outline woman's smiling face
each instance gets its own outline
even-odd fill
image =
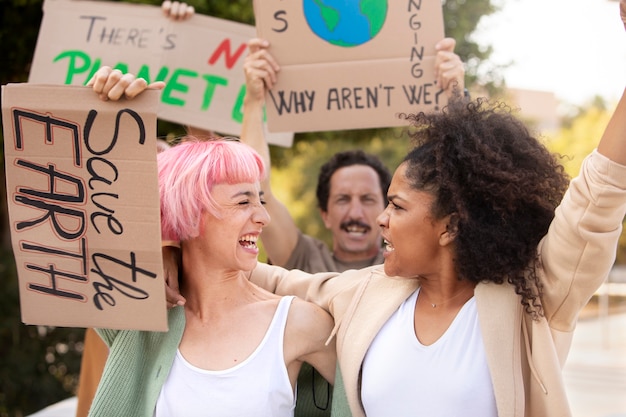
[[[389,204],[378,218],[377,221],[382,230],[382,236],[385,241],[384,254],[385,258],[384,265],[385,273],[390,276],[413,277],[418,275],[426,277],[441,272],[444,259],[450,258],[441,256],[449,251],[444,245],[448,216],[438,220],[434,219],[431,213],[431,208],[434,198],[431,193],[414,189],[406,177],[406,163],[402,163],[395,172],[388,193]]]
[[[269,223],[270,219],[265,207],[259,183],[241,183],[237,184],[216,184],[211,191],[219,211],[219,218],[208,213],[204,213],[203,236],[207,251],[213,259],[227,267],[242,270],[252,270],[256,265],[259,250],[257,246],[257,242],[263,227]]]

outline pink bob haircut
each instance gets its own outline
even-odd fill
[[[262,158],[251,147],[238,141],[218,139],[206,141],[188,140],[157,154],[161,218],[162,239],[167,240],[184,241],[199,236],[202,231],[202,216],[206,211],[219,218],[219,210],[211,194],[214,185],[219,184],[253,183],[261,181],[265,177],[266,171]]]

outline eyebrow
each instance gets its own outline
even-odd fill
[[[388,195],[387,198],[388,201],[393,202],[394,200],[405,201],[407,200],[403,198],[400,195],[396,194],[390,194],[392,195]]]
[[[249,191],[241,191],[236,193],[231,197],[235,198],[239,196],[253,197],[257,195],[253,192]],[[261,190],[258,194],[259,197],[263,197],[265,193],[265,192]]]

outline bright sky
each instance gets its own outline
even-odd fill
[[[612,102],[617,102],[626,85],[626,32],[619,16],[619,2],[606,0],[503,0],[504,4],[500,11],[482,20],[475,37],[476,41],[488,43],[494,47],[493,60],[497,63],[515,62],[504,73],[508,87],[554,92],[558,100],[565,103],[583,105],[597,94]]]

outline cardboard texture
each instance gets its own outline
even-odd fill
[[[44,12],[29,78],[31,83],[84,85],[103,64],[144,77],[149,82],[164,81],[168,84],[162,92],[158,115],[161,119],[229,135],[239,136],[241,131],[242,107],[245,90],[243,63],[247,53],[247,42],[256,34],[253,26],[197,14],[185,21],[174,21],[165,17],[158,6],[101,1],[45,0],[43,7]],[[293,132],[267,135],[267,142],[283,146],[292,146]]]
[[[17,267],[22,320],[25,324],[76,327],[95,327],[167,331],[166,309],[162,259],[156,152],[156,119],[158,91],[148,91],[132,101],[102,102],[88,87],[23,84],[9,84],[2,87],[2,107],[7,194],[12,245]]]
[[[398,117],[398,113],[437,110],[446,104],[446,97],[434,83],[435,44],[445,37],[441,2],[436,0],[364,0],[344,1],[322,0],[254,0],[257,35],[270,41],[270,51],[281,66],[278,82],[266,97],[268,129],[272,132],[292,131],[297,132],[403,126],[407,123]]]

